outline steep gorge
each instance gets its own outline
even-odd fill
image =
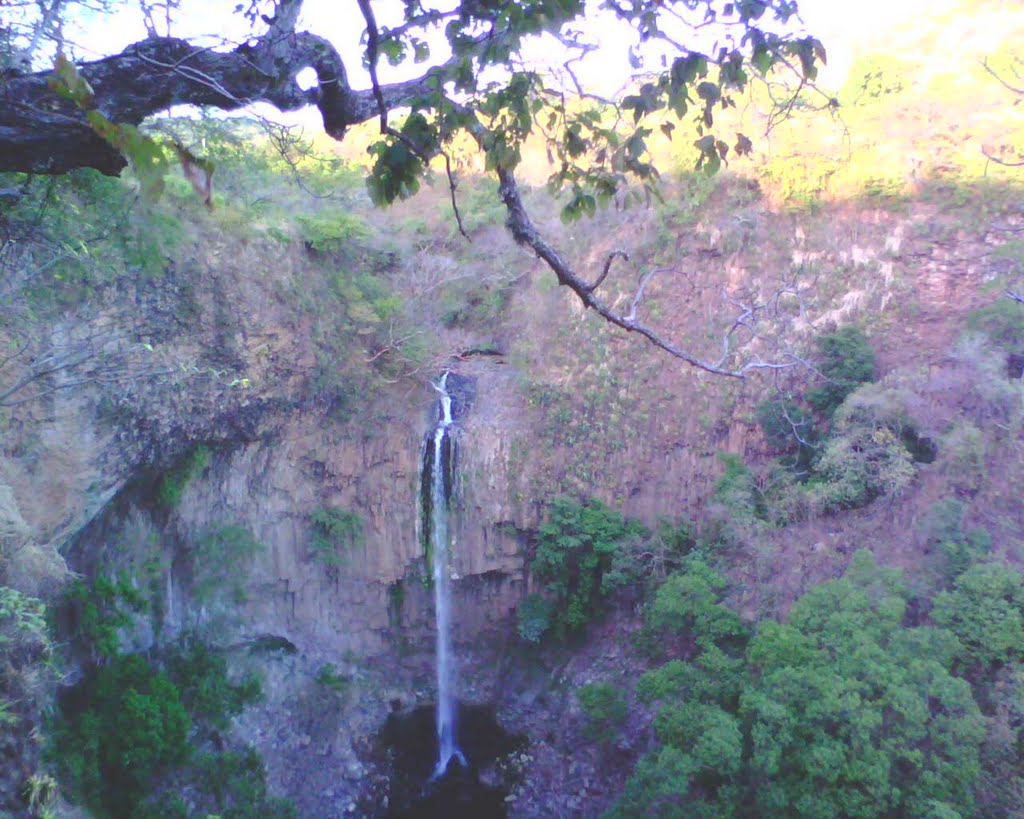
[[[771,453],[758,427],[754,408],[777,387],[770,376],[735,383],[681,370],[646,346],[603,325],[554,288],[552,279],[493,223],[479,226],[472,246],[438,236],[390,249],[380,238],[409,211],[378,215],[376,233],[328,246],[236,228],[178,204],[192,232],[150,272],[134,269],[102,281],[83,297],[41,305],[12,278],[0,338],[14,352],[1,369],[5,387],[26,383],[5,409],[0,481],[4,546],[0,582],[29,594],[55,599],[69,570],[89,578],[123,572],[150,600],[150,610],[120,634],[125,649],[146,650],[195,629],[228,653],[235,671],[258,670],[266,698],[236,717],[231,737],[255,745],[267,762],[271,788],[294,799],[302,816],[371,815],[383,807],[392,760],[376,739],[389,717],[432,702],[434,613],[419,508],[422,442],[435,421],[433,378],[450,366],[473,390],[457,420],[460,457],[451,538],[459,698],[492,708],[508,730],[526,733],[530,744],[499,777],[515,785],[512,815],[592,815],[608,804],[627,771],[610,770],[599,746],[582,735],[575,685],[634,670],[626,635],[638,625],[636,601],[627,601],[571,652],[525,646],[516,634],[514,612],[531,585],[529,564],[547,504],[558,495],[600,499],[653,526],[659,518],[712,520],[722,450],[765,464]],[[661,209],[599,213],[593,222],[566,230],[563,240],[594,267],[625,242],[639,267],[673,261],[673,271],[653,281],[648,308],[683,338],[712,347],[726,315],[720,291],[758,296],[791,282],[795,298],[772,316],[773,328],[802,350],[824,329],[863,322],[885,372],[912,381],[925,372],[930,390],[916,407],[936,438],[966,405],[963,369],[949,356],[971,310],[994,299],[983,289],[1014,265],[1011,239],[1024,225],[1013,185],[787,210],[769,204],[750,180],[730,176],[712,185],[683,175]],[[873,507],[845,516],[816,516],[763,536],[763,552],[742,543],[734,557],[738,606],[750,615],[783,609],[809,584],[840,572],[859,542],[884,533],[875,551],[882,562],[912,566],[927,549],[917,521],[934,497],[948,490],[946,472],[923,469],[897,507]],[[392,370],[381,367],[385,321],[359,323],[368,308],[344,284],[367,269],[403,294],[416,331],[429,337],[428,355]],[[999,522],[1000,549],[1019,561],[1020,511],[997,485],[962,491],[976,517]],[[452,316],[438,317],[434,284],[416,279],[432,270],[491,283],[489,269],[500,268],[497,306],[486,304],[495,290],[471,291]],[[3,797],[14,806],[39,753],[26,738],[38,722],[38,710],[25,709]],[[1010,445],[987,456],[1007,487],[1021,476]],[[641,727],[622,751],[634,757],[644,742]],[[62,683],[73,683],[82,669],[72,655]],[[627,300],[631,281],[608,282]]]

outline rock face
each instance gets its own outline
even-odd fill
[[[427,640],[432,628],[432,602],[424,581],[429,575],[421,539],[420,485],[424,442],[435,408],[433,391],[426,385],[403,403],[392,403],[390,418],[364,423],[357,410],[345,424],[333,423],[318,413],[298,413],[284,421],[271,435],[215,457],[212,466],[185,490],[172,524],[180,542],[194,540],[204,531],[225,522],[246,527],[265,547],[247,569],[245,601],[233,607],[240,629],[251,634],[282,634],[301,649],[339,655],[349,651],[361,656],[380,654],[398,639]],[[460,489],[454,527],[453,570],[460,614],[457,638],[467,640],[504,617],[514,605],[523,576],[523,544],[514,527],[525,525],[504,505],[487,499],[507,497],[507,466],[500,461],[504,437],[479,429],[473,411],[464,404],[458,415]],[[313,514],[318,509],[353,510],[361,522],[361,538],[343,549],[336,565],[325,565],[310,548],[314,533]],[[478,406],[502,400],[501,394],[481,389]],[[480,490],[474,486],[472,474],[489,475],[489,483]],[[481,451],[480,442],[489,442],[498,452]]]
[[[314,341],[321,318],[283,295],[311,274],[300,249],[256,242],[242,249],[211,244],[202,257],[170,266],[164,278],[120,284],[89,307],[33,327],[26,355],[7,364],[3,382],[41,385],[39,399],[6,409],[0,462],[0,582],[36,594],[54,594],[69,568],[84,575],[124,569],[154,595],[156,615],[124,638],[138,649],[196,627],[220,645],[238,648],[238,663],[253,662],[249,646],[287,646],[296,653],[262,659],[268,701],[240,718],[237,731],[264,752],[275,788],[299,799],[303,816],[366,814],[376,797],[371,738],[391,710],[431,701],[433,610],[422,538],[420,503],[424,441],[436,418],[435,367],[369,387],[342,370],[344,358],[364,355],[358,347],[330,359]],[[455,641],[471,672],[460,687],[470,701],[510,701],[520,696],[502,685],[501,649],[514,635],[512,614],[527,585],[531,542],[547,502],[557,494],[600,498],[645,521],[699,516],[718,472],[717,451],[755,454],[761,444],[751,410],[767,387],[715,381],[672,366],[647,347],[573,312],[557,292],[537,281],[516,293],[516,325],[493,330],[508,355],[469,356],[453,366],[458,484],[451,522]],[[903,249],[897,239],[930,214],[909,212],[906,231],[892,214],[827,214],[804,231],[782,215],[758,214],[754,247],[772,247],[781,271],[847,263],[865,283],[855,298],[814,305],[833,322],[897,301],[919,280],[928,338],[893,336],[880,342],[882,356],[915,355],[921,364],[946,344],[984,269],[954,277],[946,262]],[[758,287],[754,251],[737,250],[725,259],[691,247],[708,292],[719,295],[723,267],[731,284]],[[101,368],[33,380],[33,366],[70,350]],[[174,504],[160,502],[158,489],[199,447],[210,456],[182,485]],[[316,546],[320,512],[357,527],[326,551]],[[704,296],[670,283],[659,303],[670,321]],[[346,696],[328,695],[314,684],[318,669],[329,661],[352,681]],[[527,715],[538,735],[566,696],[536,705],[519,702],[507,712]],[[258,544],[243,558],[215,550],[228,526]],[[440,333],[447,349],[492,348],[492,340]],[[16,343],[17,325],[0,327],[0,343]],[[692,242],[714,244],[713,231],[694,231]],[[609,234],[591,250],[598,258],[608,251]]]

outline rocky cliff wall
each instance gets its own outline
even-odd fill
[[[236,647],[239,664],[254,662],[247,649],[270,637],[296,654],[263,662],[268,702],[242,719],[240,730],[265,753],[277,789],[295,795],[313,775],[310,761],[329,756],[347,771],[344,785],[332,785],[333,764],[316,773],[331,799],[307,804],[304,815],[323,815],[367,788],[365,738],[379,727],[395,699],[404,705],[431,700],[432,604],[421,542],[419,505],[423,442],[437,412],[430,380],[449,364],[473,384],[473,401],[458,420],[458,487],[452,534],[457,644],[473,670],[462,689],[470,699],[511,701],[520,695],[502,687],[495,658],[512,637],[512,613],[528,582],[529,546],[546,504],[554,495],[596,496],[642,519],[700,517],[719,471],[716,453],[764,454],[752,407],[782,383],[770,377],[742,384],[692,373],[580,311],[505,238],[504,261],[524,270],[503,321],[470,330],[431,328],[445,353],[396,379],[352,374],[344,362],[370,357],[352,338],[333,346],[323,343],[325,315],[294,295],[315,288],[324,266],[301,248],[266,242],[212,245],[170,266],[162,279],[123,282],[80,310],[2,329],[7,346],[28,338],[25,354],[4,365],[5,385],[26,378],[41,389],[38,399],[5,408],[0,474],[3,550],[0,581],[33,593],[54,594],[64,578],[63,560],[82,575],[125,569],[154,597],[156,614],[125,639],[140,649],[187,628],[203,627],[217,644]],[[920,204],[903,212],[842,208],[798,217],[748,205],[747,222],[711,216],[672,242],[689,267],[658,280],[650,299],[662,322],[708,346],[720,343],[708,330],[721,318],[721,287],[759,294],[790,278],[805,282],[800,303],[779,320],[802,343],[835,321],[864,320],[887,368],[898,360],[927,368],[941,357],[1000,261],[992,252],[1005,225],[1019,230],[1020,214],[1003,214],[995,228]],[[212,592],[204,587],[204,538],[222,526],[241,527],[261,545],[243,563],[231,563]],[[361,537],[326,564],[312,550],[314,513],[322,508],[353,512],[361,522]],[[185,483],[176,505],[162,505],[157,488],[200,445],[210,450],[209,462]],[[343,702],[325,702],[312,681],[324,661],[337,665],[355,682]],[[596,264],[620,237],[604,214],[595,225],[588,257]],[[86,364],[52,376],[33,376],[48,356],[82,353]],[[514,703],[507,713],[529,713],[535,731],[566,699],[556,697],[544,705]],[[634,217],[635,242],[650,244],[659,229],[652,216]],[[500,349],[501,355],[452,357],[451,350]]]

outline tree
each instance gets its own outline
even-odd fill
[[[955,633],[962,645],[957,659],[976,676],[989,670],[995,665],[1020,660],[1024,655],[1024,583],[1019,571],[998,561],[974,564],[956,579],[952,590],[942,592],[936,597],[932,616],[935,622]]]
[[[557,498],[550,506],[547,520],[540,526],[536,552],[530,567],[541,593],[527,597],[520,614],[520,634],[531,641],[539,640],[549,625],[555,625],[560,637],[577,632],[601,614],[603,604],[614,591],[635,581],[639,571],[629,558],[630,545],[648,538],[649,532],[640,524],[625,518],[595,499],[581,505],[565,498]]]
[[[876,567],[869,553],[860,551],[844,577],[812,589],[794,605],[787,624],[766,623],[751,642],[747,656],[752,675],[739,709],[749,727],[753,745],[749,769],[759,815],[825,816],[934,815],[968,815],[973,805],[972,785],[980,774],[979,753],[985,726],[968,684],[949,673],[958,644],[949,632],[925,628],[903,628],[907,593],[895,571]]]
[[[677,658],[643,675],[636,687],[640,702],[660,704],[653,723],[659,744],[639,760],[622,796],[607,817],[673,816],[677,817],[974,816],[974,789],[981,774],[980,754],[986,726],[968,682],[951,673],[962,647],[955,634],[943,629],[904,626],[908,594],[897,571],[878,567],[869,553],[859,551],[844,577],[813,588],[793,605],[787,622],[763,621],[744,648],[742,659],[728,655],[727,609],[716,601],[723,586],[697,564],[687,567],[697,573],[690,586],[708,586],[688,607],[714,616],[690,616],[663,623],[688,632],[701,652],[689,663]],[[1009,594],[1002,578],[993,584]],[[734,654],[742,643],[732,640]]]
[[[370,73],[369,88],[353,88],[342,53],[322,35],[297,29],[302,0],[251,0],[235,7],[250,25],[251,37],[224,50],[158,33],[172,30],[177,4],[142,4],[150,37],[104,59],[74,64],[58,52],[53,69],[23,74],[12,64],[0,89],[0,169],[54,175],[85,166],[116,175],[131,161],[144,186],[157,191],[167,160],[162,147],[138,129],[147,118],[182,104],[232,111],[263,101],[286,113],[313,104],[319,109],[326,133],[340,141],[351,125],[377,119],[381,137],[370,149],[375,161],[367,182],[374,199],[383,204],[413,194],[432,159],[445,163],[456,219],[460,219],[448,148],[457,137],[466,134],[486,158],[486,169],[496,177],[512,236],[542,259],[585,306],[618,327],[637,334],[686,363],[719,374],[741,377],[753,369],[794,365],[793,357],[774,363],[755,357],[740,363],[734,341],[756,336],[756,317],[767,305],[733,303],[740,312],[724,336],[722,357],[711,361],[679,347],[637,317],[646,289],[657,269],[643,273],[627,312],[616,309],[600,290],[621,250],[609,255],[600,274],[588,281],[539,233],[524,206],[515,174],[525,140],[533,134],[544,138],[555,165],[551,186],[569,193],[562,216],[569,220],[591,213],[634,181],[650,196],[659,175],[647,146],[656,127],[670,139],[679,120],[693,119],[700,166],[713,173],[729,156],[749,153],[752,140],[740,133],[731,147],[715,129],[716,119],[753,80],[785,71],[793,82],[779,110],[788,112],[812,83],[825,52],[817,39],[791,34],[798,5],[790,0],[606,0],[600,7],[631,34],[630,57],[639,79],[619,100],[605,99],[587,89],[576,64],[597,47],[579,28],[589,8],[583,0],[461,0],[441,10],[408,0],[398,21],[378,22],[391,9],[371,0],[356,0],[364,28],[360,57]],[[538,41],[563,49],[565,59],[556,76],[533,69],[524,58],[525,48]],[[380,60],[424,66],[413,78],[388,84],[379,81]],[[315,70],[316,85],[304,90],[295,79],[307,67]],[[20,47],[8,28],[8,49]],[[160,6],[161,25],[155,23],[153,5]]]

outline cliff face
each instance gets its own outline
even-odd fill
[[[640,519],[700,517],[719,469],[715,453],[764,454],[752,407],[777,386],[770,377],[743,383],[697,375],[578,311],[502,233],[492,235],[492,260],[521,270],[502,321],[469,329],[428,327],[445,353],[413,373],[389,379],[345,363],[370,358],[353,334],[341,348],[323,343],[325,315],[294,294],[316,288],[324,269],[304,249],[263,240],[207,242],[172,261],[161,278],[122,280],[79,308],[41,320],[20,312],[4,326],[2,341],[24,351],[3,365],[4,384],[26,383],[16,396],[30,399],[7,407],[0,470],[4,583],[34,594],[53,595],[65,577],[63,564],[88,576],[125,570],[154,599],[154,614],[124,638],[140,649],[192,628],[233,649],[238,666],[257,665],[266,679],[267,701],[239,718],[237,731],[265,754],[274,786],[298,799],[304,816],[369,810],[377,787],[372,738],[391,708],[431,700],[433,611],[421,534],[420,487],[424,441],[438,411],[431,380],[448,365],[471,385],[457,422],[458,490],[452,527],[456,638],[466,671],[460,687],[467,699],[496,702],[537,740],[568,705],[510,660],[515,606],[527,587],[531,540],[548,501],[556,495],[596,496]],[[1000,259],[990,252],[1019,213],[963,225],[961,215],[918,203],[899,212],[845,207],[799,216],[770,211],[745,189],[741,206],[727,190],[698,224],[672,234],[673,252],[689,264],[657,279],[649,299],[661,322],[697,345],[714,348],[722,318],[721,289],[756,296],[792,281],[795,302],[771,320],[798,345],[832,322],[865,319],[885,366],[937,365]],[[333,511],[358,521],[358,532],[326,555],[316,547],[317,513]],[[596,265],[613,246],[612,215],[600,215],[587,235],[566,238]],[[324,662],[340,668],[353,683],[344,697],[331,699],[312,682]],[[657,245],[663,228],[651,214],[632,217],[631,239],[642,248]],[[550,748],[543,764],[575,777],[570,765],[597,764]],[[241,530],[256,544],[240,558],[220,548]],[[584,678],[609,658],[595,655],[569,671]],[[180,498],[160,500],[167,482],[176,483]],[[472,348],[500,354],[450,356]],[[51,361],[77,362],[47,373]],[[401,282],[407,268],[386,273]],[[596,786],[579,804],[604,792]],[[911,304],[914,322],[900,319]]]

